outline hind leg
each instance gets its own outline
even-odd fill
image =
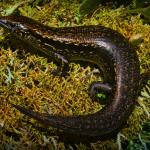
[[[92,100],[97,101],[99,101],[100,98],[102,101],[99,102],[101,103],[105,103],[103,100],[104,100],[110,96],[112,92],[112,87],[107,84],[108,83],[105,84],[101,82],[93,82],[90,87],[89,90],[89,94],[92,99]]]

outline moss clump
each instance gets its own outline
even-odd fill
[[[37,122],[35,120],[25,116],[15,109],[10,106],[9,102],[22,105],[27,108],[42,112],[48,112],[49,114],[74,115],[93,113],[102,108],[98,103],[91,101],[88,94],[88,88],[91,82],[99,79],[91,74],[91,67],[82,68],[79,64],[70,64],[70,69],[69,74],[66,78],[53,76],[50,72],[57,66],[52,62],[48,62],[47,59],[39,56],[29,54],[19,50],[12,51],[11,49],[4,49],[1,45],[0,50],[0,118],[0,147],[3,149],[43,149],[41,148],[50,149],[74,149],[72,145],[67,145],[67,148],[64,143],[59,141],[59,138],[56,134],[54,137],[55,130],[50,127],[46,130]],[[52,0],[50,3],[46,3],[44,6],[36,7],[26,4],[19,8],[22,15],[28,16],[50,26],[70,26],[79,25],[100,24],[116,30],[124,35],[128,39],[137,34],[142,34],[143,42],[138,45],[135,45],[139,56],[141,67],[141,73],[146,72],[150,67],[149,55],[150,39],[150,29],[149,25],[143,23],[143,22],[139,15],[133,16],[125,16],[123,12],[125,8],[120,8],[113,10],[108,7],[102,8],[100,12],[95,13],[91,18],[83,18],[82,22],[79,22],[78,8],[80,4],[79,1]],[[142,95],[138,99],[138,103],[134,111],[130,117],[124,129],[120,131],[123,135],[119,140],[113,140],[99,141],[95,143],[91,143],[87,146],[83,144],[76,145],[76,149],[117,149],[118,145],[123,147],[125,149],[130,141],[136,138],[141,131],[142,127],[141,126],[144,121],[148,120],[150,111],[149,91],[149,82],[146,87],[142,91]],[[1,8],[6,9],[8,6],[16,4],[17,0],[12,4],[0,3]],[[3,39],[1,34],[0,40]]]

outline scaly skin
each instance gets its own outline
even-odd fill
[[[123,126],[131,113],[135,105],[137,96],[138,96],[139,80],[140,73],[139,72],[139,62],[136,53],[132,48],[128,42],[122,35],[115,31],[105,27],[101,26],[90,26],[68,27],[59,28],[49,27],[43,25],[33,20],[26,17],[20,16],[10,16],[6,17],[0,17],[0,25],[6,29],[18,40],[29,45],[32,49],[44,52],[46,55],[51,56],[61,63],[66,64],[77,60],[82,61],[87,61],[96,64],[103,73],[104,79],[105,82],[109,82],[112,87],[112,93],[111,101],[101,110],[93,114],[82,116],[59,116],[55,115],[43,114],[29,110],[17,105],[12,105],[23,113],[39,121],[47,126],[52,126],[71,134],[77,134],[83,136],[95,137],[99,137],[115,133],[119,129]]]

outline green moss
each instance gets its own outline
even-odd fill
[[[27,108],[42,112],[47,112],[51,114],[70,115],[78,115],[92,113],[98,111],[103,106],[90,100],[88,93],[88,88],[92,81],[98,80],[94,75],[88,76],[92,71],[89,67],[81,68],[79,64],[70,64],[69,76],[67,78],[52,76],[51,71],[57,66],[52,62],[48,62],[46,58],[29,54],[30,53],[23,54],[20,58],[19,50],[13,51],[10,49],[4,49],[1,45],[0,56],[0,129],[0,147],[7,149],[14,147],[14,149],[39,149],[43,148],[48,149],[73,149],[72,145],[68,145],[68,148],[65,148],[64,143],[60,142],[57,135],[53,136],[55,130],[50,127],[45,131],[36,130],[38,128],[44,128],[40,124],[33,119],[25,116],[15,109],[10,106],[9,102],[22,105]],[[79,25],[100,24],[114,29],[123,34],[126,38],[130,39],[137,34],[142,34],[143,42],[135,46],[140,60],[141,70],[142,73],[148,71],[150,67],[149,49],[150,47],[150,29],[149,25],[143,24],[143,22],[139,15],[133,16],[124,16],[124,8],[119,8],[114,10],[109,8],[104,8],[95,14],[90,18],[83,18],[82,22],[79,23],[78,9],[80,5],[78,1],[53,0],[49,3],[47,3],[43,6],[39,7],[31,7],[31,5],[25,4],[21,7],[19,9],[22,15],[25,15],[37,20],[50,26],[72,26]],[[150,105],[148,90],[149,92],[149,83],[142,91],[142,96],[138,98],[138,103],[134,111],[130,117],[124,129],[120,131],[125,137],[118,140],[123,148],[126,142],[136,138],[141,131],[142,127],[142,123],[149,119]],[[81,144],[76,145],[77,149],[117,149],[118,145],[116,140],[107,140],[105,141],[99,141],[95,143],[92,143],[88,146]],[[0,6],[5,9],[9,6],[15,4],[16,2],[10,4],[0,3]],[[3,39],[1,34],[0,39]]]

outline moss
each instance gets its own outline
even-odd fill
[[[95,112],[103,106],[90,100],[88,93],[88,88],[91,82],[99,79],[94,76],[89,76],[92,71],[90,67],[83,68],[78,64],[70,64],[70,69],[69,74],[66,78],[53,76],[50,72],[57,66],[51,62],[50,62],[45,58],[27,53],[22,53],[21,57],[19,50],[12,51],[11,49],[4,49],[1,45],[0,56],[0,129],[0,147],[4,149],[8,149],[12,148],[17,149],[75,149],[70,145],[66,145],[58,140],[59,139],[57,135],[54,136],[55,130],[50,127],[45,131],[41,131],[42,126],[37,122],[35,120],[25,116],[15,109],[10,106],[9,102],[22,105],[27,108],[42,112],[46,112],[55,114],[72,115],[86,114]],[[106,7],[97,12],[90,18],[83,18],[82,22],[79,22],[80,20],[78,13],[79,1],[52,0],[50,3],[46,3],[45,5],[36,7],[26,4],[19,8],[22,15],[28,16],[50,26],[72,26],[79,25],[100,24],[116,30],[124,35],[128,39],[137,34],[142,34],[143,42],[136,46],[135,45],[140,61],[142,73],[148,71],[150,67],[149,54],[150,42],[150,29],[149,25],[143,23],[143,22],[139,15],[131,16],[124,16],[124,8],[112,9]],[[149,96],[147,91],[149,86],[147,84],[147,88],[143,88],[142,93],[145,95],[138,98],[138,103],[134,111],[130,117],[124,129],[120,131],[126,138],[121,138],[122,147],[124,147],[124,143],[129,142],[132,138],[134,139],[140,132],[142,128],[141,126],[144,121],[148,120],[150,109],[150,101],[148,100]],[[99,141],[95,143],[91,143],[87,146],[83,144],[76,144],[77,149],[117,149],[118,145],[115,139],[113,140]],[[9,5],[14,5],[17,1],[11,4],[1,3],[0,4],[5,10]],[[0,40],[3,39],[1,34]]]

